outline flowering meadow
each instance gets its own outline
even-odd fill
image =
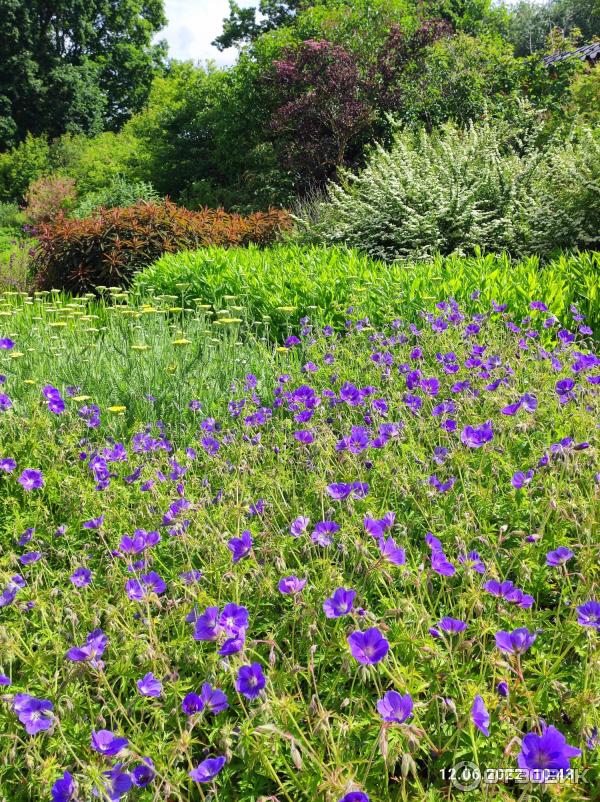
[[[199,304],[184,309],[173,296],[133,300],[123,291],[106,292],[103,300],[50,293],[0,295],[0,797],[3,802],[103,800],[265,802],[386,802],[461,798],[592,800],[600,782],[600,565],[598,544],[600,364],[593,333],[577,309],[558,321],[541,298],[532,298],[527,319],[515,319],[503,301],[431,302],[416,323],[397,319],[375,329],[357,305],[340,331],[306,317],[290,328],[283,344],[270,339],[267,320],[247,329],[235,297],[217,314]],[[510,778],[479,785],[459,765],[510,770]]]

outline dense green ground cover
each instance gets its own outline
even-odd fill
[[[587,800],[600,779],[597,730],[600,710],[598,523],[598,364],[584,320],[562,328],[536,303],[525,320],[481,298],[466,316],[453,304],[429,307],[416,326],[397,319],[373,328],[357,312],[342,335],[303,324],[285,348],[253,335],[236,303],[213,324],[199,306],[188,313],[165,297],[142,307],[116,292],[112,304],[60,296],[4,294],[0,303],[0,662],[0,797],[15,802],[49,799],[101,799],[180,800],[383,802],[410,799],[438,801],[456,793],[440,773],[467,759],[483,767],[545,766],[546,743],[554,738],[564,766],[588,771],[579,784],[552,785],[560,799]],[[229,707],[215,714],[192,697],[206,682],[226,693]],[[338,588],[356,591],[343,615],[332,617],[327,601]],[[508,653],[501,632],[529,631],[519,655]],[[378,630],[378,651],[361,652],[352,633]],[[380,701],[392,689],[405,696],[395,722]],[[525,787],[509,782],[489,789],[504,800],[521,799]],[[257,663],[254,686],[240,668]],[[456,797],[481,799],[483,788]],[[515,587],[494,588],[493,581],[510,580]]]
[[[570,315],[569,306],[574,303],[587,317],[591,326],[600,329],[600,254],[596,252],[558,258],[544,265],[535,257],[516,262],[506,255],[479,257],[441,257],[421,262],[388,264],[371,259],[355,250],[337,247],[282,245],[263,250],[253,247],[242,249],[211,248],[166,255],[135,277],[133,290],[142,294],[149,291],[176,296],[186,304],[200,301],[218,309],[233,295],[242,307],[243,316],[251,322],[266,316],[271,317],[271,328],[277,333],[286,332],[290,319],[317,314],[327,323],[343,326],[347,309],[351,304],[377,326],[397,314],[416,322],[423,306],[452,297],[470,309],[475,309],[471,294],[480,293],[478,302],[489,306],[493,300],[504,299],[515,315],[526,316],[531,298],[544,297],[552,313],[564,320]]]

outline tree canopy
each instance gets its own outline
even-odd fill
[[[22,140],[27,133],[56,136],[65,132],[95,134],[105,129],[118,129],[132,114],[144,106],[153,78],[162,65],[166,54],[165,43],[153,44],[153,37],[166,23],[162,0],[0,0],[0,148],[6,148]]]

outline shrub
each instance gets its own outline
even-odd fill
[[[386,260],[419,259],[435,254],[472,253],[477,247],[486,252],[508,251],[517,257],[532,252],[547,258],[557,249],[596,248],[600,226],[600,143],[591,129],[584,129],[565,143],[553,142],[541,151],[521,140],[520,131],[512,131],[509,123],[493,124],[488,122],[463,129],[449,123],[436,133],[397,131],[390,151],[378,146],[372,153],[365,169],[356,175],[346,171],[340,185],[330,184],[328,200],[320,205],[320,218],[302,223],[308,239],[316,239],[329,244],[344,243]]]
[[[74,179],[56,174],[55,176],[40,178],[32,182],[25,195],[26,207],[25,211],[26,221],[33,226],[36,227],[44,223],[50,223],[56,219],[60,213],[65,213],[73,207],[77,196]]]
[[[9,151],[0,154],[0,200],[21,203],[30,184],[50,171],[50,149],[46,138],[27,135],[26,139]]]
[[[105,209],[131,206],[141,201],[150,202],[158,202],[162,199],[150,183],[140,181],[132,182],[120,176],[115,179],[104,189],[97,192],[91,193],[84,197],[71,213],[72,217],[83,219],[91,216],[101,208]]]
[[[61,288],[76,292],[88,291],[99,285],[127,286],[136,271],[151,263],[164,253],[211,244],[245,246],[252,242],[262,245],[272,242],[282,230],[289,226],[289,216],[285,211],[272,210],[243,217],[218,210],[189,211],[169,202],[159,204],[139,203],[131,207],[106,210],[91,218],[83,220],[59,219],[56,223],[41,226],[33,267],[36,274],[35,284],[40,289]]]
[[[165,255],[135,277],[133,289],[141,294],[180,295],[185,306],[197,301],[212,305],[216,311],[230,304],[233,295],[236,317],[240,314],[239,306],[250,323],[268,316],[271,334],[280,339],[287,334],[290,320],[306,315],[343,329],[349,306],[354,306],[360,315],[379,326],[386,318],[396,316],[415,322],[419,322],[419,312],[425,304],[452,297],[471,310],[488,309],[492,301],[503,297],[517,316],[529,315],[529,300],[541,297],[547,299],[551,312],[560,317],[568,317],[570,304],[576,304],[592,325],[600,330],[600,253],[581,254],[576,257],[562,257],[544,266],[534,256],[518,263],[505,256],[435,258],[424,263],[390,265],[374,260],[355,250],[338,247],[280,245],[265,250],[211,247],[196,251]],[[477,300],[470,298],[475,291],[480,294]]]
[[[16,203],[6,202],[0,202],[0,229],[21,229],[25,220],[23,213]]]

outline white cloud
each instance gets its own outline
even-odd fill
[[[218,65],[233,64],[237,54],[236,48],[221,52],[210,44],[222,31],[222,20],[229,15],[229,6],[227,0],[165,0],[165,11],[168,21],[167,27],[160,32],[157,38],[166,39],[169,44],[169,56],[181,60],[204,61],[208,59],[214,60]],[[239,5],[246,6],[258,5],[251,0],[243,0]]]

